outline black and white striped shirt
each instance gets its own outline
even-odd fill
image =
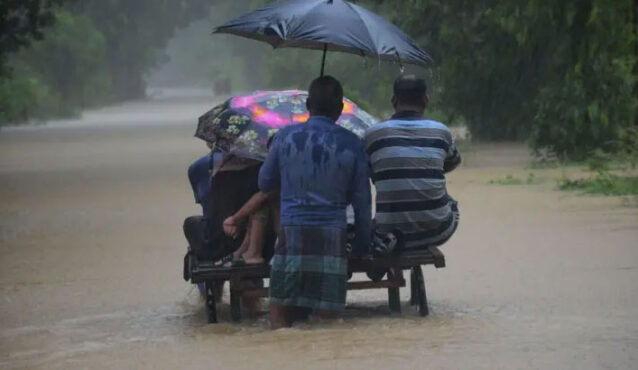
[[[373,181],[376,187],[376,220],[378,231],[383,233],[387,232],[400,231],[403,235],[407,248],[412,249],[434,244],[451,230],[454,220],[446,186],[445,173],[451,171],[460,163],[461,159],[449,128],[442,123],[424,119],[419,112],[399,112],[389,120],[376,125],[367,130],[365,136],[365,145],[370,159]]]

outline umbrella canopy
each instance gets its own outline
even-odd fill
[[[375,14],[357,5],[341,0],[294,0],[272,4],[234,19],[214,29],[213,33],[227,33],[267,42],[275,48],[286,47],[317,49],[324,51],[321,74],[323,75],[326,51],[330,50],[351,53],[386,60],[425,66],[433,60],[418,45],[397,27]]]
[[[269,91],[256,92],[250,95],[233,97],[212,109],[200,118],[195,136],[213,144],[224,152],[231,153],[243,158],[262,160],[267,156],[267,140],[283,127],[295,124],[305,123],[309,116],[306,107],[307,92],[295,90]],[[337,124],[351,131],[359,136],[363,136],[365,130],[378,121],[345,97],[344,108]]]

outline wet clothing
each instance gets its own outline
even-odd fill
[[[365,253],[370,246],[371,208],[371,199],[367,158],[361,140],[353,133],[337,125],[330,118],[313,116],[305,124],[289,126],[283,129],[276,135],[259,175],[259,187],[263,191],[281,190],[281,226],[321,226],[346,227],[346,207],[352,203],[355,215],[355,227],[360,248]]]
[[[214,249],[207,246],[206,239],[206,219],[202,216],[191,216],[186,218],[183,225],[184,234],[188,242],[190,249],[190,251],[200,258],[205,259],[212,259]]]
[[[271,263],[270,284],[270,298],[271,302],[287,306],[303,307],[316,310],[331,311],[340,311],[344,309],[345,305],[348,262],[345,252],[346,232],[344,228],[328,226],[324,227],[287,226],[282,228]]]
[[[379,233],[398,232],[402,234],[405,249],[418,249],[441,244],[449,238],[458,224],[458,209],[456,203],[447,194],[445,175],[460,163],[461,157],[448,127],[441,123],[424,119],[419,112],[399,112],[388,121],[376,125],[367,130],[365,136],[365,146],[370,159],[372,178],[377,190],[376,201],[376,222]]]
[[[195,202],[202,206],[202,211],[204,216],[207,216],[208,212],[208,205],[210,201],[211,175],[211,171],[215,163],[217,163],[221,158],[221,153],[217,152],[213,152],[205,155],[197,160],[188,167],[188,178],[194,194]]]
[[[244,232],[236,238],[229,237],[225,234],[223,228],[223,221],[237,212],[254,194],[258,192],[257,181],[260,165],[256,165],[237,171],[220,171],[212,178],[211,187],[212,191],[211,196],[211,211],[207,221],[207,236],[210,246],[216,250],[212,255],[212,259],[219,259],[239,248],[244,238]]]
[[[356,253],[367,253],[370,246],[371,228],[371,200],[367,158],[361,141],[356,135],[338,126],[330,118],[313,116],[305,124],[286,127],[275,136],[270,151],[259,174],[259,186],[262,191],[280,189],[281,201],[281,231],[271,264],[270,297],[273,302],[282,305],[322,310],[339,311],[345,307],[347,272],[346,245],[346,206],[353,205],[357,238]]]

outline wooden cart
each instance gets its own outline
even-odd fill
[[[399,313],[401,309],[399,290],[407,285],[403,275],[403,270],[410,270],[411,286],[410,304],[418,306],[419,315],[425,316],[429,313],[424,279],[421,265],[433,265],[437,268],[445,268],[445,257],[437,247],[431,247],[426,250],[407,252],[391,257],[372,259],[353,259],[349,261],[349,272],[364,272],[374,269],[387,269],[386,278],[380,281],[364,281],[348,282],[347,290],[376,289],[388,289],[388,303],[391,311]],[[217,315],[214,288],[223,284],[214,284],[226,281],[230,281],[230,294],[231,316],[236,323],[241,320],[241,296],[262,297],[268,296],[268,288],[257,288],[250,284],[243,284],[242,280],[268,278],[270,270],[268,265],[261,265],[225,268],[216,267],[210,262],[200,261],[193,254],[189,253],[184,257],[184,279],[193,283],[205,283],[205,299],[209,323],[217,323]]]

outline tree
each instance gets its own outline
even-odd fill
[[[35,119],[42,119],[51,116],[76,114],[81,108],[102,104],[111,99],[110,78],[105,61],[106,49],[106,42],[104,37],[87,17],[75,15],[66,10],[59,9],[54,12],[55,24],[47,30],[45,39],[31,42],[30,46],[11,55],[8,66],[12,69],[11,75],[0,77],[0,124],[9,123],[18,123]]]
[[[63,0],[2,0],[0,6],[0,74],[6,74],[6,61],[9,54],[29,45],[34,40],[42,39],[44,28],[52,25],[54,20],[53,11],[54,6],[61,3]]]
[[[496,0],[471,1],[465,0],[406,0],[401,7],[393,8],[392,16],[401,27],[428,47],[438,62],[442,82],[440,104],[449,116],[463,115],[474,137],[493,140],[528,139],[534,148],[548,148],[565,157],[582,158],[596,148],[604,147],[616,140],[623,127],[632,124],[636,116],[636,31],[632,16],[635,12],[636,1],[618,0],[577,0],[573,1],[521,0],[500,1]]]
[[[114,94],[123,100],[142,97],[145,93],[145,85],[144,78],[147,71],[154,66],[161,59],[159,52],[173,35],[176,28],[186,26],[192,21],[208,15],[208,11],[214,2],[207,0],[134,0],[84,0],[74,4],[74,9],[81,14],[88,16],[105,36],[107,41],[107,63],[111,72]]]

